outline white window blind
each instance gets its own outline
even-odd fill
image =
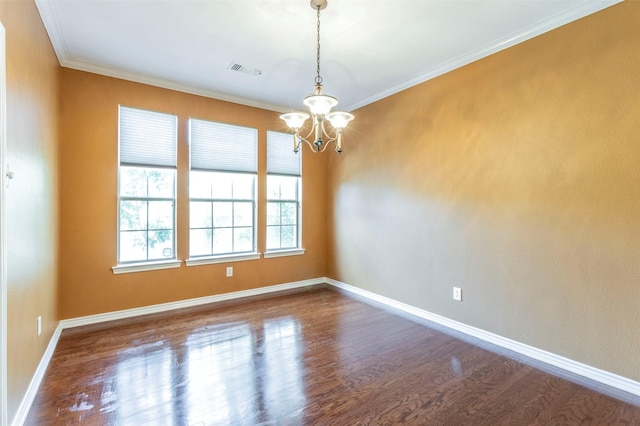
[[[293,136],[287,133],[268,131],[267,134],[267,174],[274,174],[296,176],[301,176],[301,152],[295,153],[293,150]]]
[[[176,167],[177,161],[177,115],[162,113],[120,106],[119,111],[119,131],[120,165],[142,165]]]
[[[190,122],[191,170],[225,171],[257,173],[257,129],[191,118]]]

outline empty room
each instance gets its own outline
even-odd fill
[[[640,2],[629,0],[385,0],[365,2],[360,0],[0,0],[0,319],[0,426],[27,425],[640,425]]]

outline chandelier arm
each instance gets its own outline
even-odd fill
[[[312,152],[318,152],[316,148],[310,141],[305,138],[300,138],[301,143],[302,142],[304,142],[308,145]],[[321,150],[320,152],[322,152]]]
[[[314,125],[306,136],[302,137],[298,132],[293,135],[297,138],[297,148],[299,149],[301,142],[305,142],[313,153],[323,152],[327,149],[330,144],[336,145],[336,151],[341,153],[342,149],[340,140],[341,132],[336,130],[334,137],[326,132],[323,126],[321,126],[323,135],[328,139],[323,139],[321,148],[320,149],[312,142],[308,138],[313,135],[315,138],[315,133],[316,125]]]
[[[327,142],[329,143],[335,141],[337,138],[337,131],[336,133],[334,129],[335,134],[333,136],[329,133],[327,131],[324,126],[324,125],[325,120],[322,121],[322,134],[328,138]]]
[[[331,139],[327,141],[323,141],[322,148],[318,149],[316,145],[310,141],[308,139],[299,137],[299,143],[301,142],[305,142],[314,153],[320,152],[324,152],[329,144],[335,142],[335,139]]]
[[[308,138],[313,135],[315,131],[315,126],[317,125],[313,124],[309,132],[306,136],[302,137],[299,137],[303,140],[307,141]]]
[[[318,152],[321,153],[325,151],[332,142],[333,144],[333,140],[331,140],[326,142],[325,142],[320,150],[316,149],[318,148],[313,149],[314,152]]]
[[[324,135],[328,138],[327,140],[323,140],[323,142],[327,144],[332,143],[334,143],[337,139],[337,134],[336,136],[332,136]]]
[[[311,130],[307,136],[303,137],[298,134],[298,146],[301,142],[305,142],[314,153],[321,153],[325,151],[330,144],[335,144],[337,139],[337,135],[332,137],[323,131],[324,135],[329,139],[323,141],[322,147],[319,150],[316,145],[308,139],[312,135],[314,135],[315,126],[313,126]]]

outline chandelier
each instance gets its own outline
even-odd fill
[[[302,141],[306,142],[313,152],[324,152],[330,143],[335,143],[335,151],[338,153],[342,152],[342,132],[354,117],[351,113],[337,111],[331,112],[332,108],[338,104],[338,100],[332,96],[322,94],[322,78],[320,74],[320,11],[327,7],[327,0],[310,0],[311,7],[317,11],[317,52],[316,56],[317,62],[317,73],[315,80],[314,93],[306,96],[302,102],[309,108],[310,114],[303,112],[291,112],[280,115],[294,135],[294,152],[298,152]],[[310,133],[303,137],[300,134],[300,130],[306,120],[311,117],[314,121]],[[328,120],[333,128],[327,131],[324,123]],[[313,143],[308,139],[313,135],[315,139]]]

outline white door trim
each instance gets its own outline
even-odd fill
[[[0,173],[1,177],[0,192],[0,426],[6,426],[8,422],[7,408],[8,410],[7,363],[7,298],[8,294],[7,287],[6,218],[6,196],[5,191],[8,179],[7,174],[9,172],[6,166],[6,120],[7,116],[6,109],[6,47],[5,42],[6,36],[4,27],[0,21]]]

